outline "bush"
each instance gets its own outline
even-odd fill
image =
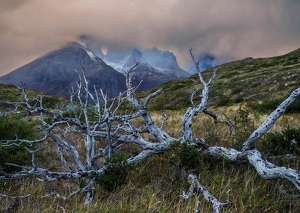
[[[190,171],[197,171],[202,160],[202,156],[203,157],[199,152],[195,145],[191,145],[191,141],[183,141],[185,142],[177,141],[172,141],[169,146],[171,150],[172,156],[179,162],[179,166],[184,169],[188,169]]]
[[[60,101],[60,100],[59,98],[54,96],[49,97],[45,96],[47,97],[43,97],[43,106],[47,108],[55,108],[57,103],[61,102]]]
[[[16,135],[20,139],[35,140],[35,134],[34,125],[21,120],[17,120],[12,118],[1,117],[0,120],[0,140],[12,140],[16,139]],[[19,169],[15,167],[6,165],[4,162],[14,163],[20,165],[30,164],[31,160],[31,155],[25,148],[26,144],[22,144],[18,146],[14,145],[15,146],[0,146],[0,165],[5,172],[12,172],[19,171]]]
[[[231,93],[232,95],[240,93],[243,91],[243,88],[239,87],[235,88],[234,88]]]
[[[263,103],[258,103],[257,101],[248,103],[247,106],[254,110],[259,112],[262,113],[269,113],[275,110],[287,97],[282,97],[284,98],[266,99],[261,102]],[[285,113],[288,114],[295,113],[299,113],[300,111],[300,99],[296,99],[293,104],[290,105],[287,109]]]
[[[232,105],[232,100],[230,99],[226,96],[220,95],[219,99],[219,103],[218,101],[217,106],[228,106]]]
[[[241,150],[242,148],[243,143],[248,139],[251,134],[256,128],[254,124],[254,120],[250,117],[250,112],[245,108],[240,105],[240,106],[236,113],[232,113],[229,115],[224,114],[224,115],[229,122],[232,127],[231,130],[231,137],[232,145],[234,149]]]
[[[108,158],[106,158],[104,163],[105,169],[104,168],[105,174],[96,178],[96,183],[100,184],[104,189],[108,191],[112,191],[116,189],[116,187],[125,183],[126,183],[128,174],[134,167],[134,165],[130,163],[129,163],[125,160],[128,158],[124,152],[119,152],[121,153],[115,153],[112,157]]]
[[[300,149],[299,144],[298,144],[296,143],[292,144],[291,141],[295,139],[298,143],[300,142],[300,126],[297,130],[297,128],[291,128],[290,126],[286,126],[284,130],[281,132],[274,132],[266,133],[266,134],[259,144],[259,148],[267,154],[275,155],[294,154],[299,155],[300,153]]]
[[[241,95],[239,96],[234,99],[233,100],[234,103],[240,103],[244,101],[243,95],[242,97]]]

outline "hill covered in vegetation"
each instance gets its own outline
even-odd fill
[[[236,103],[244,102],[249,103],[256,104],[265,99],[269,101],[272,99],[278,99],[282,100],[299,86],[300,78],[300,48],[290,53],[281,56],[266,58],[248,58],[241,60],[226,63],[218,66],[217,75],[210,88],[210,104],[214,106],[227,106]],[[190,98],[193,91],[199,88],[203,88],[200,82],[197,74],[188,78],[175,80],[167,82],[149,91],[143,91],[138,94],[143,98],[160,88],[163,88],[162,93],[154,98],[149,104],[149,109],[167,109],[174,110],[184,108],[191,106]],[[205,80],[211,77],[214,68],[210,68],[202,72]],[[195,96],[195,101],[200,100],[200,97]]]
[[[11,85],[0,84],[0,111],[6,111],[10,110],[14,108],[14,106],[5,102],[22,102],[25,100],[24,99],[21,94],[21,90],[16,87],[17,86]],[[43,103],[46,108],[54,108],[56,103],[58,103],[62,101],[67,101],[67,99],[61,97],[55,96],[45,93],[37,92],[30,90],[26,90],[27,95],[29,99],[33,103],[35,100],[35,98],[42,97],[43,99]]]

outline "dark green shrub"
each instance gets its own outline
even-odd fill
[[[44,119],[44,120],[47,124],[52,125],[52,121],[51,117],[47,117],[45,118]]]
[[[260,67],[265,68],[271,67],[277,65],[277,63],[275,62],[271,63],[265,63],[260,65]]]
[[[261,102],[263,103],[258,103],[258,101],[248,103],[247,106],[254,110],[259,112],[262,113],[270,113],[276,109],[287,97],[282,97],[284,98],[266,99]],[[299,98],[295,100],[293,104],[290,105],[287,109],[285,113],[287,114],[294,113],[299,113],[300,111],[300,100]]]
[[[53,96],[51,97],[43,97],[42,102],[43,100],[43,105],[44,107],[49,109],[50,107],[51,109],[56,107],[56,104],[60,102],[60,99],[57,97]]]
[[[96,183],[100,184],[104,189],[108,191],[112,191],[116,189],[116,187],[126,183],[128,175],[129,172],[133,169],[134,165],[126,161],[128,157],[126,155],[123,151],[119,153],[115,153],[111,158],[106,158],[104,163],[105,169],[104,168],[105,173],[104,175],[97,177],[96,178]]]
[[[243,95],[242,97],[241,95],[233,99],[233,102],[236,103],[240,103],[244,101]]]
[[[66,111],[62,113],[62,117],[65,118],[75,118],[75,115],[73,111]],[[75,112],[78,114],[76,115],[80,115],[81,114],[80,111]],[[82,117],[84,117],[83,115]]]
[[[300,126],[297,130],[297,128],[291,128],[290,126],[286,126],[284,130],[281,132],[272,132],[266,133],[262,140],[260,141],[259,146],[260,149],[267,154],[274,155],[279,155],[290,154],[288,153],[299,155],[300,153],[300,148],[299,144],[300,140]],[[293,144],[291,142],[294,138],[298,143]]]
[[[30,124],[24,121],[11,118],[2,117],[0,120],[0,140],[12,140],[16,139],[16,135],[20,139],[34,140],[36,138],[34,132],[35,132],[33,124]],[[6,165],[5,163],[12,163],[21,165],[30,164],[31,160],[31,155],[25,148],[26,144],[22,144],[18,146],[14,145],[10,146],[0,146],[0,165],[4,171],[9,172],[19,171],[18,168]]]
[[[177,84],[171,89],[175,90],[183,88],[187,85],[183,84]]]
[[[218,102],[217,106],[228,106],[232,105],[232,100],[225,96],[221,95],[219,98],[219,102]]]
[[[236,88],[234,88],[231,93],[232,94],[236,94],[240,93],[243,89],[244,88],[238,87]]]
[[[239,72],[232,72],[230,73],[226,73],[221,76],[220,79],[228,79],[234,76],[238,76],[239,74]],[[235,69],[237,69],[236,67]]]
[[[252,72],[258,70],[260,68],[258,66],[255,66],[251,67],[249,70],[248,68],[248,72]]]
[[[202,160],[202,156],[199,152],[195,145],[191,145],[191,142],[189,141],[183,141],[185,142],[177,141],[172,141],[169,146],[171,150],[172,156],[177,159],[178,163],[179,161],[179,166],[184,169],[188,169],[190,171],[197,171],[199,167]]]
[[[224,114],[227,120],[229,121],[232,128],[231,127],[232,146],[234,149],[241,150],[243,144],[248,138],[255,129],[254,121],[249,117],[250,113],[247,109],[242,107],[242,104],[239,109],[238,109],[236,113],[232,113],[229,115]]]

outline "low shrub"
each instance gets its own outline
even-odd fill
[[[249,107],[253,110],[257,111],[261,113],[269,113],[275,110],[287,97],[285,97],[281,98],[267,99],[263,100],[260,104],[258,101],[250,102],[246,105]],[[299,98],[295,100],[293,104],[290,105],[287,109],[285,113],[288,114],[295,113],[299,113],[300,111],[300,100]]]
[[[241,150],[242,148],[243,143],[248,139],[251,134],[256,128],[254,122],[254,120],[250,117],[250,113],[248,109],[243,107],[241,104],[239,108],[235,113],[227,114],[223,114],[230,123],[231,127],[231,136],[232,146],[234,149]]]
[[[239,87],[235,88],[234,88],[231,93],[232,94],[234,95],[235,94],[241,93],[243,90],[243,88]]]
[[[233,100],[234,103],[240,103],[244,101],[244,100],[243,96],[240,95],[235,98]]]
[[[194,172],[198,170],[199,166],[200,165],[203,158],[203,157],[199,152],[195,145],[191,145],[191,141],[183,141],[185,142],[178,141],[174,141],[170,143],[169,147],[170,147],[173,158],[179,165],[182,169],[186,169]]]
[[[119,152],[121,153],[115,153],[112,157],[108,158],[106,158],[104,163],[105,169],[104,168],[105,174],[103,175],[95,178],[96,182],[97,183],[102,186],[105,190],[109,191],[113,191],[117,188],[116,187],[126,183],[129,172],[135,167],[132,163],[129,163],[125,160],[129,157],[123,152]]]
[[[300,140],[300,127],[298,128],[293,128],[289,126],[286,126],[283,130],[282,132],[272,132],[266,133],[262,140],[260,141],[259,145],[259,149],[263,152],[267,154],[274,155],[295,154],[298,155],[300,154],[300,148],[299,144]],[[292,143],[292,140],[296,140],[298,143]]]
[[[0,120],[0,140],[13,140],[17,138],[22,139],[33,140],[36,138],[35,134],[34,125],[21,120],[16,119],[8,117],[2,117]],[[18,147],[17,145],[5,146],[4,147],[2,143],[2,147],[0,144],[0,165],[4,171],[9,173],[21,170],[15,167],[6,165],[5,162],[14,163],[14,164],[23,165],[30,164],[31,160],[31,155],[25,148],[26,144],[20,144]]]
[[[221,76],[220,79],[228,79],[232,77],[240,75],[239,74],[239,72],[232,72],[230,73],[226,73]],[[234,69],[239,69],[237,67]]]
[[[226,96],[220,95],[219,98],[219,102],[218,100],[217,106],[229,106],[233,104],[233,101]]]

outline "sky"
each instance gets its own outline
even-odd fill
[[[113,46],[124,48],[129,47],[148,48],[157,47],[158,49],[171,51],[176,55],[179,65],[184,69],[190,68],[191,62],[188,51],[191,47],[196,55],[210,54],[214,56],[221,62],[230,61],[250,57],[268,57],[285,54],[296,49],[300,48],[300,0],[294,0],[0,0],[0,76],[12,71],[49,52],[59,48],[83,35],[91,37],[104,47]]]

